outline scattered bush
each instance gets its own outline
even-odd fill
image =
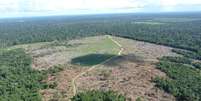
[[[201,69],[201,63],[199,62],[195,62],[191,64],[196,68]]]
[[[126,101],[126,98],[122,95],[117,94],[116,92],[110,91],[98,91],[92,90],[94,91],[89,91],[81,93],[79,93],[72,98],[71,100],[74,101]]]
[[[172,51],[178,54],[180,54],[188,58],[196,59],[201,60],[201,54],[197,52],[184,50],[177,49],[173,49]]]

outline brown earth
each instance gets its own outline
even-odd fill
[[[161,77],[165,77],[164,73],[156,69],[154,64],[150,63],[142,62],[135,62],[126,60],[127,56],[124,56],[112,61],[116,62],[114,63],[109,63],[109,64],[95,70],[87,75],[84,76],[78,79],[77,82],[78,89],[81,93],[83,91],[96,89],[101,90],[111,90],[116,91],[124,95],[128,98],[128,101],[134,101],[139,97],[142,99],[149,101],[175,101],[174,97],[158,89],[153,85],[155,85],[152,81],[155,77],[159,76]],[[112,67],[112,64],[116,64],[114,65]]]
[[[45,80],[47,83],[56,82],[57,86],[57,87],[53,89],[49,89],[41,90],[40,93],[42,95],[43,99],[43,101],[70,101],[70,98],[74,97],[73,96],[72,79],[74,77],[80,73],[81,72],[85,71],[88,68],[82,68],[78,66],[69,65],[65,65],[67,68],[60,72],[55,75],[49,75],[47,80]]]

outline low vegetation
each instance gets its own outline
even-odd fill
[[[196,52],[192,51],[184,50],[177,49],[173,49],[173,53],[174,52],[178,54],[180,54],[188,58],[196,59],[201,60],[201,49]]]
[[[79,93],[72,98],[71,100],[74,101],[126,101],[126,98],[122,95],[115,93],[117,92],[109,91],[98,91],[92,90],[94,91],[89,91],[81,93]]]
[[[200,101],[201,99],[201,91],[200,93],[201,87],[201,79],[200,70],[198,70],[191,65],[190,66],[191,62],[188,59],[179,57],[175,58],[176,57],[168,57],[170,58],[164,57],[166,58],[161,59],[160,63],[158,63],[157,67],[167,74],[167,75],[169,78],[155,78],[156,86],[163,89],[167,92],[172,94],[176,97],[178,101]],[[186,65],[187,64],[189,65]]]
[[[176,57],[167,56],[163,57],[159,60],[162,61],[170,62],[184,64],[192,66],[194,68],[201,69],[201,62],[198,61],[200,60],[197,61],[193,59],[185,57]]]
[[[196,68],[201,69],[201,62],[196,62],[192,63],[192,65]]]
[[[166,56],[164,58],[163,56],[160,60],[162,61],[166,61],[178,63],[187,64],[191,64],[192,62],[192,60],[188,58],[184,57],[176,57]]]
[[[0,101],[41,101],[41,95],[39,94],[39,90],[42,89],[52,88],[52,89],[56,87],[57,85],[55,82],[48,84],[46,82],[42,82],[47,78],[47,74],[56,75],[54,74],[60,71],[64,69],[63,68],[58,66],[53,67],[47,70],[41,71],[35,70],[31,68],[32,59],[31,58],[28,54],[25,53],[23,49],[19,49],[7,50],[5,49],[0,51]]]
[[[2,50],[0,53],[0,100],[3,101],[39,101],[42,99],[41,98],[38,92],[40,90],[39,89],[43,88],[44,84],[44,83],[40,82],[45,78],[45,75],[42,73],[38,71],[32,69],[30,65],[31,65],[31,58],[21,49],[17,49],[13,50]]]

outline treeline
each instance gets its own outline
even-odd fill
[[[172,51],[178,54],[180,54],[186,57],[194,59],[201,60],[201,50],[197,50],[196,52],[192,51],[185,50],[177,49],[173,49]]]
[[[170,62],[183,64],[192,65],[194,68],[201,69],[201,62],[197,61],[196,61],[193,59],[186,57],[176,57],[167,56],[163,57],[159,60],[161,61],[165,61]]]
[[[110,15],[89,16],[69,17],[57,17],[25,19],[17,19],[10,21],[0,23],[0,41],[2,47],[19,44],[29,43],[36,42],[40,42],[56,40],[68,40],[81,37],[96,35],[109,34],[116,35],[129,38],[151,42],[158,44],[162,44],[180,48],[189,50],[197,53],[201,48],[201,14],[190,14],[192,15],[186,14],[175,14],[147,15],[140,14]],[[147,22],[150,24],[143,23],[134,23],[137,22]],[[151,24],[152,23],[160,23],[158,24]]]

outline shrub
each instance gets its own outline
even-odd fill
[[[74,101],[126,101],[126,98],[122,95],[117,94],[116,92],[110,91],[98,91],[92,90],[94,91],[89,91],[81,93],[79,93],[72,98],[71,100]]]
[[[201,63],[200,62],[196,62],[191,64],[196,68],[201,69]]]

